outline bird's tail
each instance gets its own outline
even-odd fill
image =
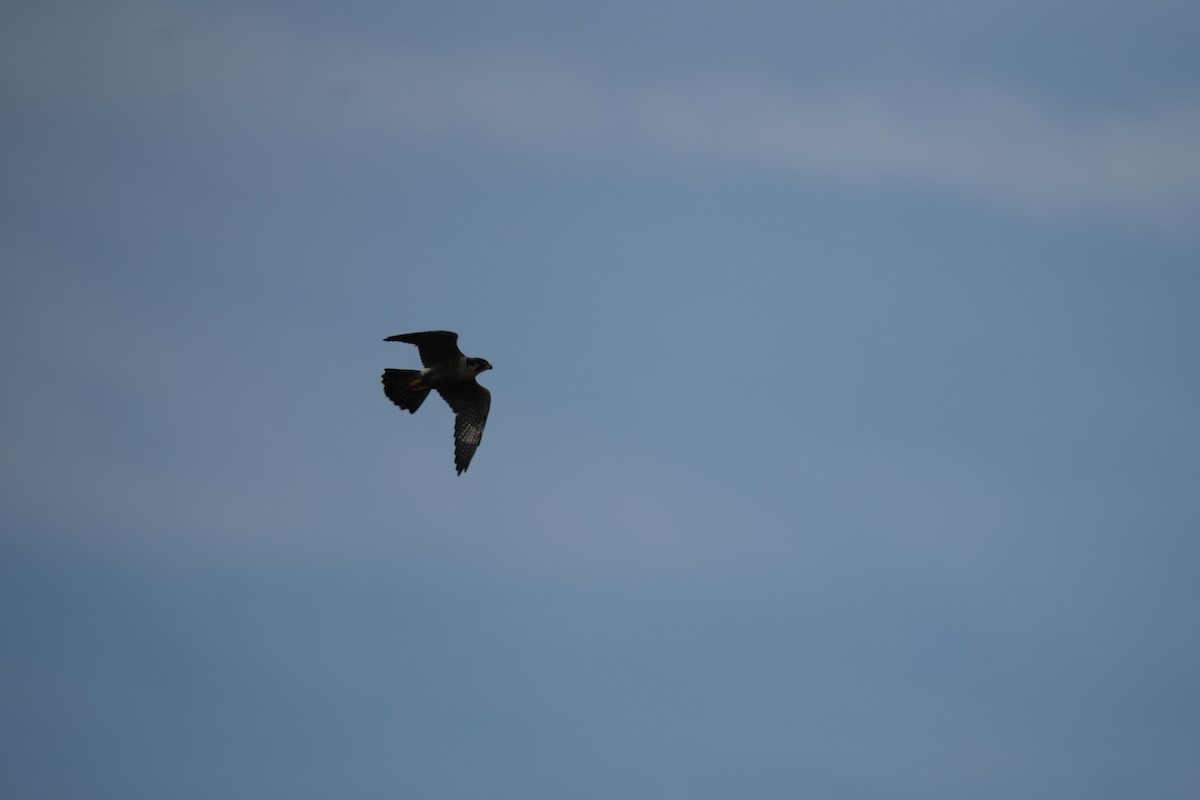
[[[429,389],[420,387],[419,380],[421,375],[420,371],[386,368],[382,376],[382,382],[385,394],[391,401],[402,409],[415,413],[429,394]]]

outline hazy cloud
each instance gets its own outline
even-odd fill
[[[615,66],[568,62],[559,57],[489,51],[462,58],[422,50],[387,51],[369,44],[303,35],[263,11],[207,12],[156,4],[80,15],[59,28],[33,26],[6,36],[6,92],[43,104],[106,115],[172,111],[205,128],[269,129],[272,136],[408,134],[440,141],[458,136],[490,139],[557,164],[667,164],[792,172],[798,177],[870,185],[908,185],[973,195],[1033,214],[1089,214],[1180,224],[1194,217],[1200,197],[1200,111],[1193,98],[1151,98],[1136,108],[1062,109],[1014,86],[926,69],[823,83],[712,64],[634,80]]]

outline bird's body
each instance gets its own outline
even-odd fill
[[[384,392],[390,400],[402,409],[415,413],[431,390],[438,392],[455,413],[455,465],[460,476],[466,470],[480,442],[490,407],[490,392],[474,380],[478,374],[493,367],[485,359],[463,356],[457,345],[457,334],[449,331],[430,331],[389,336],[384,341],[397,341],[417,345],[424,370],[385,369],[382,378]]]

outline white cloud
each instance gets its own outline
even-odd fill
[[[350,54],[330,60],[328,74],[352,76],[349,85],[361,88],[360,109],[345,108],[352,125],[435,134],[462,133],[493,138],[554,158],[564,153],[584,162],[624,163],[787,171],[796,175],[863,185],[912,185],[978,196],[1035,214],[1094,213],[1182,223],[1193,218],[1200,196],[1200,105],[1181,101],[1141,109],[1073,111],[1055,107],[1003,86],[921,74],[898,86],[894,78],[838,86],[791,83],[758,75],[712,75],[689,81],[603,74],[573,65],[499,56],[465,63],[419,54],[365,57]]]
[[[1180,214],[1195,207],[1200,190],[1200,107],[1184,104],[1143,113],[1071,114],[1039,104],[1033,99],[995,86],[927,78],[904,88],[874,88],[867,83],[843,88],[787,86],[754,79],[687,87],[644,99],[646,132],[666,147],[684,147],[720,160],[868,184],[901,183],[975,194],[1032,212],[1109,212],[1119,214]]]
[[[296,33],[281,19],[263,13],[206,11],[163,4],[123,5],[124,13],[89,12],[64,25],[34,25],[8,37],[6,92],[83,113],[129,113],[170,106],[195,112],[187,118],[241,132],[272,136],[410,134],[438,142],[457,136],[480,137],[537,157],[582,164],[669,164],[680,167],[786,171],[799,177],[857,184],[923,187],[975,196],[1032,214],[1091,214],[1179,224],[1194,218],[1200,198],[1200,107],[1191,99],[1175,99],[1134,109],[1064,109],[998,83],[931,74],[861,76],[851,83],[817,85],[775,76],[714,70],[710,64],[668,73],[630,75],[619,66],[598,67],[508,52],[455,56]]]

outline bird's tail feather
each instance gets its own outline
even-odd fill
[[[402,409],[415,413],[429,394],[429,388],[419,388],[420,371],[400,369],[386,368],[382,376],[382,381],[385,394],[391,401]]]

